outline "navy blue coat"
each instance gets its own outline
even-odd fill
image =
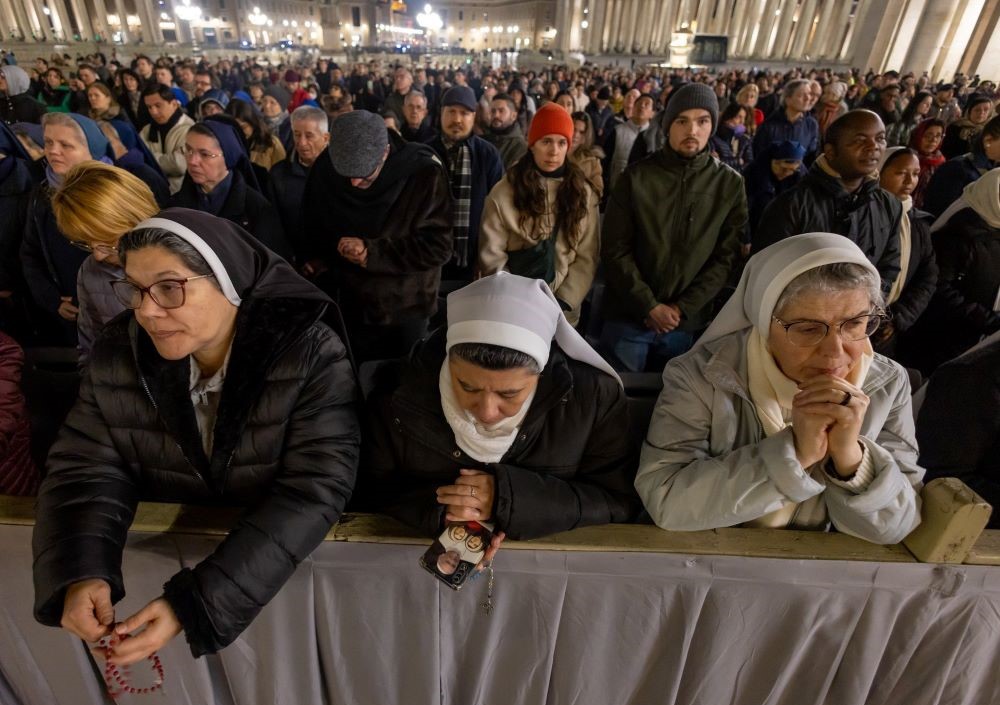
[[[965,186],[977,180],[988,171],[1000,165],[990,161],[982,152],[973,152],[949,160],[936,169],[925,192],[924,209],[934,215],[939,216],[956,200],[961,197]]]
[[[753,140],[753,154],[762,154],[773,142],[794,141],[802,145],[806,150],[805,164],[809,164],[817,157],[820,149],[819,134],[819,128],[816,119],[810,115],[804,115],[794,123],[790,123],[784,110],[777,110],[766,118],[764,122],[759,126]]]

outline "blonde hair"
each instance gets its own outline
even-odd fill
[[[150,189],[143,181],[125,170],[95,161],[87,161],[71,168],[51,200],[59,231],[68,239],[112,245],[123,235],[141,222],[156,215],[160,210]]]

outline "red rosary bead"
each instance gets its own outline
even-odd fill
[[[105,666],[104,673],[104,679],[108,694],[113,700],[123,694],[148,694],[162,689],[165,678],[163,665],[158,656],[155,652],[147,658],[151,663],[151,668],[156,675],[152,685],[148,687],[138,688],[132,686],[126,678],[131,672],[129,666],[119,667],[108,661]],[[115,646],[130,635],[121,636],[114,634],[101,640],[98,645],[106,651],[106,658],[111,658]]]

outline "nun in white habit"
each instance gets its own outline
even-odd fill
[[[432,536],[439,533],[447,521],[489,521],[511,538],[528,539],[588,525],[630,521],[640,508],[633,486],[636,453],[630,450],[626,396],[616,372],[574,331],[545,283],[502,272],[479,280],[448,296],[448,325],[418,345],[408,360],[382,368],[368,401],[369,433],[359,481],[359,502],[366,509],[388,513]]]
[[[919,487],[924,471],[918,466],[907,374],[897,363],[873,352],[869,338],[881,322],[880,275],[856,245],[838,234],[812,233],[787,238],[751,257],[736,291],[690,353],[669,362],[663,373],[664,389],[656,405],[641,456],[635,487],[656,524],[669,530],[698,530],[732,526],[838,530],[879,544],[898,543],[920,523]]]

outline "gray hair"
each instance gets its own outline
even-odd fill
[[[311,106],[306,105],[297,108],[291,113],[291,123],[307,121],[310,120],[315,122],[319,128],[320,132],[324,134],[329,133],[329,119],[326,113],[321,109]]]
[[[47,113],[42,116],[41,123],[43,130],[50,126],[66,127],[73,130],[79,142],[85,147],[89,148],[88,142],[85,133],[80,125],[71,117],[66,113]]]
[[[120,239],[118,247],[118,254],[123,267],[126,265],[128,252],[156,246],[163,248],[180,259],[185,267],[190,270],[196,275],[206,275],[214,273],[208,263],[195,247],[177,235],[161,228],[142,228],[129,231]],[[219,288],[218,280],[212,278],[213,285]]]
[[[800,88],[805,87],[809,87],[812,81],[808,79],[795,79],[787,83],[782,90],[781,99],[781,103],[783,106],[790,97]]]
[[[805,293],[827,293],[857,290],[867,291],[871,307],[882,310],[884,306],[880,278],[867,268],[859,264],[846,262],[838,262],[809,269],[796,277],[787,285],[775,304],[774,315],[781,315],[789,303]]]
[[[417,90],[412,90],[404,97],[404,105],[411,102],[413,100],[422,100],[425,108],[427,107],[427,99],[426,95],[422,92]]]
[[[537,360],[528,354],[506,347],[483,343],[460,343],[452,347],[449,352],[449,357],[456,357],[470,363],[488,370],[506,370],[518,368],[527,368],[530,374],[539,375],[541,370]]]

